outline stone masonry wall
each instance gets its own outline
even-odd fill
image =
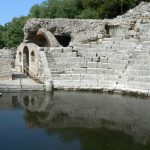
[[[0,49],[0,80],[7,80],[12,79],[12,73],[11,62],[11,58],[12,54],[10,50],[4,49]]]
[[[24,29],[25,39],[24,37],[24,42],[31,42],[33,38],[40,28],[44,28],[51,32],[51,33],[55,35],[64,34],[69,34],[72,38],[72,42],[75,41],[82,42],[91,41],[95,41],[103,38],[108,36],[107,33],[109,32],[110,36],[120,37],[124,37],[129,38],[129,37],[140,38],[144,40],[148,33],[146,32],[148,27],[145,23],[149,22],[150,10],[150,3],[146,3],[142,2],[141,4],[133,9],[130,10],[125,14],[116,18],[112,19],[97,20],[95,19],[39,19],[33,18],[35,19],[29,19],[25,25]],[[142,33],[144,35],[144,37],[140,37]],[[108,29],[106,32],[106,28]]]
[[[30,70],[34,68],[34,66],[37,71],[42,70],[42,75],[47,78],[52,79],[55,89],[93,89],[106,91],[107,90],[113,91],[134,92],[150,94],[150,62],[149,64],[150,56],[150,3],[146,3],[142,2],[140,5],[130,10],[126,14],[110,20],[108,19],[103,20],[81,19],[32,19],[28,20],[24,28],[25,37],[24,40],[24,45],[36,45],[34,49],[38,55],[35,56],[37,60],[35,64],[30,63]],[[49,43],[54,43],[52,47],[42,48],[33,43],[33,39],[41,29]],[[55,38],[56,35],[62,35],[67,34],[71,36],[71,41],[68,47],[62,47]]]
[[[22,43],[22,45],[21,43],[17,50],[16,59],[16,67],[17,71],[22,72],[24,72],[24,64],[23,60],[24,62],[23,58],[25,54],[24,53],[24,49],[27,48],[29,55],[28,54],[29,64],[29,70],[32,77],[32,75],[34,76],[38,76],[39,70],[38,71],[39,59],[39,53],[38,49],[39,47],[33,43],[30,43],[26,44]]]
[[[45,47],[40,47],[33,43],[21,43],[17,50],[16,59],[16,63],[15,61],[16,66],[15,67],[18,72],[24,72],[24,62],[23,58],[25,54],[24,53],[24,49],[27,48],[29,53],[29,57],[28,55],[29,61],[29,71],[28,69],[30,77],[32,77],[39,80],[40,81],[44,83],[47,79],[51,79],[51,77],[50,68],[49,70],[47,63],[48,65],[48,60],[46,59],[46,55],[44,50],[48,49],[46,47],[44,48]],[[34,58],[32,55],[33,51],[34,53]]]

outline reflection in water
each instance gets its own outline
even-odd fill
[[[25,109],[24,116],[25,123],[28,128],[43,128],[50,135],[59,135],[59,136],[63,142],[67,143],[79,140],[83,150],[98,150],[102,149],[107,150],[134,150],[132,149],[141,150],[150,150],[150,102],[149,98],[145,99],[138,98],[132,97],[123,97],[120,95],[112,95],[91,93],[71,92],[56,92],[54,93],[24,93],[20,94],[17,98],[13,96],[12,99],[12,103],[14,107],[18,107],[18,103]]]
[[[32,97],[31,100],[31,104],[34,105],[35,105],[34,97]]]
[[[29,104],[29,96],[24,96],[23,99],[24,104],[27,108]]]
[[[18,102],[18,96],[12,96],[12,103],[15,109],[16,108],[20,106],[20,104]]]

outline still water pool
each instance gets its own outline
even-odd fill
[[[103,94],[83,92],[71,92],[57,91],[53,93],[41,92],[3,93],[3,95],[0,99],[0,150],[150,150],[150,98],[131,97],[127,96]]]

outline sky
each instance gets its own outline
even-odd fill
[[[4,24],[9,22],[15,17],[23,16],[28,15],[30,9],[32,5],[41,3],[42,2],[46,0],[1,0],[0,9],[0,25],[4,25]]]

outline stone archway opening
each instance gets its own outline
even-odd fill
[[[38,34],[34,37],[33,42],[34,43],[40,47],[50,47],[50,44],[46,37],[41,33]]]
[[[25,46],[23,50],[23,72],[27,75],[29,75],[29,50],[27,46]]]
[[[106,34],[109,35],[110,33],[110,27],[107,23],[105,26]]]
[[[31,62],[35,62],[35,54],[33,50],[31,53]]]
[[[55,35],[56,38],[59,43],[64,47],[70,46],[69,45],[69,44],[71,40],[71,36],[68,34],[62,34],[60,35]]]
[[[23,53],[19,52],[19,60],[21,63],[22,59],[22,54]]]

